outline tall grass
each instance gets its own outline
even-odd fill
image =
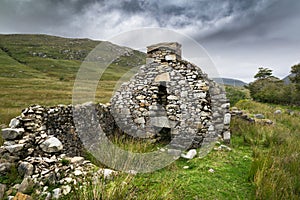
[[[238,136],[242,137],[244,143],[252,146],[254,159],[251,168],[250,177],[256,186],[256,199],[300,199],[300,122],[299,115],[294,115],[292,116],[286,113],[275,115],[274,112],[278,107],[271,106],[251,101],[240,101],[236,106],[242,109],[246,109],[252,113],[262,113],[275,122],[275,125],[269,126],[265,126],[257,124],[253,125],[239,119],[234,119],[232,122],[232,129],[233,137]]]
[[[174,188],[181,186],[175,182],[171,183],[167,178],[165,181],[160,182],[160,186],[156,190],[152,192],[147,192],[147,190],[153,190],[151,182],[148,182],[148,185],[142,185],[144,191],[140,191],[140,186],[133,184],[133,183],[137,178],[132,175],[122,174],[112,180],[106,180],[102,177],[91,180],[87,182],[74,192],[68,196],[61,198],[68,200],[92,200],[90,199],[97,200],[110,200],[133,199],[138,199],[151,200],[164,199],[169,200],[174,199],[178,199],[172,195]]]

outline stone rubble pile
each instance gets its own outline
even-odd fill
[[[230,111],[232,117],[237,117],[241,119],[245,120],[251,123],[259,123],[257,124],[271,125],[275,123],[272,120],[268,119],[267,120],[263,114],[251,114],[246,111],[239,110],[237,107],[232,107]],[[275,114],[277,114],[276,112]]]
[[[37,195],[45,196],[46,199],[55,199],[70,192],[74,185],[81,182],[86,177],[94,177],[96,173],[99,175],[105,173],[107,169],[102,169],[96,172],[97,167],[89,161],[84,159],[85,151],[81,141],[76,132],[72,115],[74,106],[70,106],[61,105],[49,108],[37,105],[35,105],[23,110],[21,115],[11,120],[9,127],[2,129],[2,138],[6,141],[0,148],[0,174],[4,176],[10,173],[12,168],[17,169],[19,176],[23,178],[22,182],[9,188],[5,185],[0,187],[0,199],[2,199],[4,194],[9,197],[16,191],[23,193],[28,191],[33,188],[38,188],[33,192]],[[105,115],[104,110],[108,111],[106,106],[101,104],[89,104],[96,108],[100,123],[108,133],[112,132],[111,119],[107,113]],[[59,187],[53,190],[48,190],[51,185],[58,185]],[[87,105],[83,105],[76,108],[83,110],[87,109]]]

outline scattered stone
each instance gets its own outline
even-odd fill
[[[44,192],[46,193],[42,193],[46,195],[45,200],[50,200],[52,196],[50,192]]]
[[[19,187],[18,192],[22,192],[23,193],[33,188],[34,184],[31,178],[29,177],[25,177],[27,178],[24,178]]]
[[[221,151],[225,150],[226,151],[231,151],[233,150],[229,147],[225,145],[221,145],[218,147],[214,148],[214,150]]]
[[[6,173],[9,172],[12,166],[12,164],[7,162],[3,163],[0,163],[0,174]]]
[[[33,173],[34,168],[32,164],[27,162],[21,162],[18,167],[18,171],[19,175],[23,177],[23,176],[28,177],[26,176],[31,176]]]
[[[12,189],[19,190],[20,186],[20,184],[15,184],[12,188]]]
[[[127,173],[129,174],[136,175],[138,172],[134,170],[128,170]]]
[[[113,176],[117,174],[117,172],[113,170],[109,169],[101,169],[97,171],[97,174],[100,174],[104,176],[104,179],[112,179]]]
[[[77,170],[74,171],[74,175],[77,176],[79,176],[83,174],[83,172],[82,171],[77,169]]]
[[[77,156],[72,158],[71,157],[70,163],[73,164],[82,164],[83,163],[85,159],[82,157]]]
[[[23,149],[24,145],[25,144],[14,144],[16,145],[5,146],[5,149],[11,153],[15,153],[21,151]]]
[[[9,127],[14,129],[18,127],[20,124],[20,120],[16,118],[15,118],[11,119],[11,120],[9,124]]]
[[[0,182],[0,199],[3,199],[5,192],[7,188],[8,187],[4,184],[1,184]]]
[[[28,195],[24,194],[20,192],[18,192],[13,199],[14,200],[32,200],[32,197]]]
[[[224,116],[224,125],[229,125],[231,120],[231,114],[230,113],[226,113]]]
[[[65,185],[61,187],[62,191],[62,194],[65,195],[69,194],[71,191],[71,186],[67,185]]]
[[[63,146],[60,140],[55,137],[50,137],[50,138],[46,140],[42,143],[41,142],[40,146],[43,151],[48,153],[57,152],[61,151],[63,148]]]
[[[178,97],[174,95],[170,95],[166,98],[169,100],[178,100]]]
[[[282,111],[278,109],[278,110],[275,111],[274,114],[281,114],[282,112]]]
[[[71,183],[73,182],[73,179],[69,177],[68,177],[64,179],[66,183],[70,184]]]
[[[287,114],[292,115],[294,115],[296,113],[292,110],[288,109],[286,110]]]
[[[188,154],[181,154],[181,157],[188,159],[193,159],[197,154],[197,153],[196,149],[191,149],[186,153]]]
[[[22,136],[22,135],[24,132],[24,128],[6,128],[2,129],[2,135],[3,139],[8,140],[13,140],[17,138],[18,137]]]
[[[227,131],[223,133],[223,137],[224,143],[229,144],[230,144],[231,133],[228,131]]]
[[[59,199],[61,196],[61,189],[59,188],[57,188],[53,190],[53,193],[52,198],[55,199]]]
[[[264,119],[266,117],[262,114],[255,114],[254,117],[258,119]]]

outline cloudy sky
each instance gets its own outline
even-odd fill
[[[102,40],[106,40],[113,35],[117,35],[123,32],[146,27],[159,27],[173,30],[191,37],[201,44],[211,57],[222,77],[234,77],[249,82],[257,71],[258,67],[267,67],[273,69],[274,75],[283,78],[289,73],[291,66],[300,62],[300,0],[168,0],[58,0],[0,0],[0,33],[6,34],[13,33],[39,33],[56,35],[68,37],[81,37]]]

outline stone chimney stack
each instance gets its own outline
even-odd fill
[[[152,45],[147,47],[147,63],[156,62],[162,63],[163,62],[172,61],[181,60],[181,44],[180,44],[176,42],[171,42],[169,43],[160,43]]]

